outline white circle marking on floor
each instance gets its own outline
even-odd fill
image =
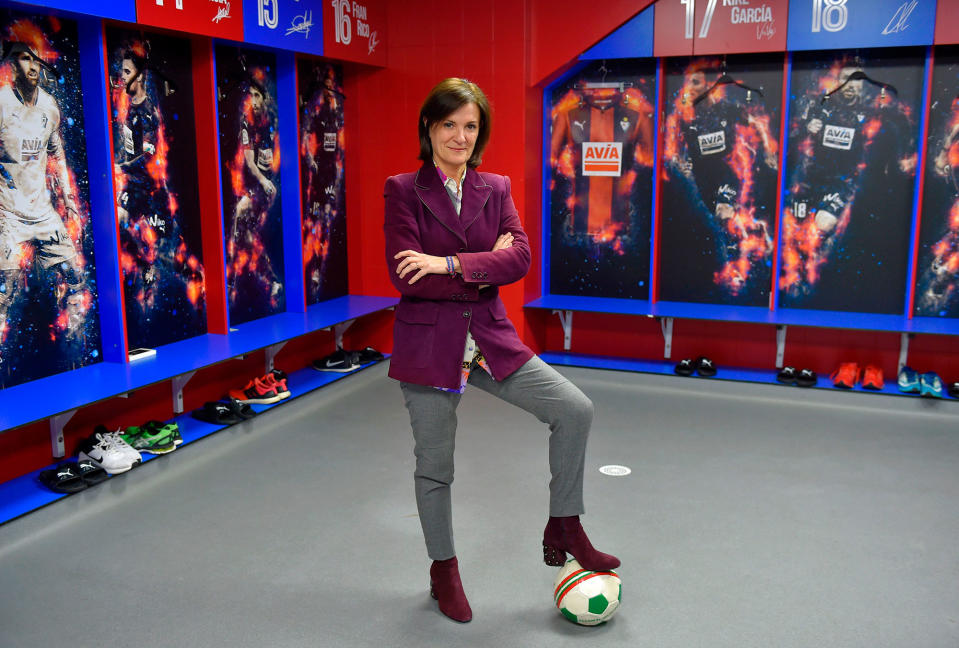
[[[617,465],[606,465],[599,468],[599,470],[602,474],[610,476],[616,476],[616,477],[629,475],[631,473],[631,469],[625,466]]]

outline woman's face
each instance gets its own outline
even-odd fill
[[[472,156],[479,130],[480,112],[475,103],[467,103],[443,119],[436,122],[430,126],[429,133],[434,159],[447,175],[462,168]]]

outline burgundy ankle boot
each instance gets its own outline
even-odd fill
[[[579,516],[563,517],[555,517],[551,516],[545,529],[543,539],[544,561],[549,566],[564,566],[566,559],[566,552],[571,553],[584,569],[595,571],[606,571],[620,566],[620,560],[614,556],[597,551],[591,544],[580,523]]]
[[[455,556],[449,559],[433,562],[430,571],[431,582],[430,587],[431,596],[438,601],[440,611],[445,615],[454,620],[463,623],[470,621],[472,617],[472,612],[461,583],[458,568],[457,558]]]

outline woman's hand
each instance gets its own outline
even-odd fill
[[[396,271],[401,279],[412,273],[408,283],[412,285],[417,281],[428,274],[448,274],[447,260],[443,257],[432,256],[412,250],[405,250],[395,254],[394,259],[401,259]]]
[[[495,251],[512,247],[513,237],[512,233],[508,232],[499,236],[494,244],[491,251]]]

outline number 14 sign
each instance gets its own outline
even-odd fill
[[[788,0],[660,0],[656,4],[654,50],[655,56],[690,55],[776,51],[783,51],[786,46],[786,26],[788,14]]]
[[[243,41],[243,30],[242,3],[236,0],[136,0],[137,22],[141,24],[238,41]]]
[[[936,0],[791,0],[789,11],[788,46],[790,50],[835,49],[919,45],[932,45],[936,14]]]

